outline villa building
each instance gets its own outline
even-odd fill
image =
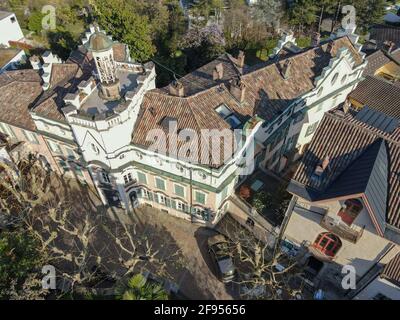
[[[296,246],[298,259],[304,264],[308,282],[314,288],[320,288],[331,291],[335,288],[338,295],[352,297],[356,290],[344,291],[341,285],[343,277],[342,268],[347,265],[353,267],[356,274],[356,288],[360,289],[380,272],[383,265],[387,264],[399,251],[400,238],[399,191],[400,155],[399,118],[389,116],[378,109],[365,106],[359,111],[349,107],[344,110],[337,110],[326,113],[288,188],[293,197],[282,227],[283,245]]]
[[[362,78],[366,63],[355,35],[350,31],[321,43],[317,34],[311,48],[299,49],[292,34],[283,37],[270,60],[257,66],[247,67],[242,51],[237,57],[226,54],[163,88],[155,88],[155,65],[151,62],[142,64],[131,61],[128,47],[113,40],[98,28],[91,27],[77,50],[64,62],[50,52],[46,52],[41,58],[34,56],[30,59],[33,69],[7,72],[0,75],[0,131],[21,140],[44,160],[47,166],[60,173],[94,185],[105,204],[130,210],[140,205],[148,205],[179,217],[214,226],[227,210],[226,202],[238,182],[258,167],[280,172],[305,152],[324,113],[342,103]],[[203,143],[196,144],[190,135],[211,141],[217,132],[217,143],[203,149]],[[154,139],[154,132],[165,133],[165,141]],[[220,137],[221,132],[235,137],[231,140]],[[168,153],[160,152],[162,145],[168,146]],[[175,132],[179,139],[174,145]]]

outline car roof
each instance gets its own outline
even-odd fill
[[[225,242],[227,242],[227,239],[222,235],[218,234],[218,235],[213,236],[209,238],[208,239],[208,245],[210,246],[214,245],[218,243]]]

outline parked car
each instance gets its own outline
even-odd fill
[[[236,271],[231,254],[229,248],[228,242],[224,236],[220,235],[216,235],[208,239],[208,249],[211,256],[217,267],[217,269],[220,280],[226,283],[231,281],[234,279]]]

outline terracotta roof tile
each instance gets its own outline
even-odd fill
[[[35,70],[19,70],[17,71],[9,71],[0,75],[0,121],[13,125],[34,131],[36,128],[34,122],[31,117],[29,111],[30,104],[42,93],[41,78]]]
[[[358,84],[355,90],[354,90],[349,94],[349,98],[353,99],[364,105],[366,105],[372,108],[380,111],[390,116],[396,117],[400,118],[400,91],[397,87],[390,83],[382,79],[375,77],[367,76],[366,79]]]
[[[120,62],[124,62],[127,60],[126,51],[126,45],[121,43],[114,43],[113,46],[113,54],[115,61]]]
[[[384,139],[387,149],[389,159],[388,187],[389,185],[386,214],[386,219],[387,223],[398,228],[400,227],[400,199],[398,195],[400,191],[400,127],[396,128],[393,133],[387,133],[366,124],[355,119],[355,114],[353,111],[346,114],[335,112],[326,113],[313,137],[312,141],[301,162],[293,178],[294,182],[315,191],[322,192],[355,160],[362,154],[375,142],[379,139]],[[322,181],[313,180],[311,177],[316,167],[328,155],[330,159],[329,165],[330,169],[324,173]]]

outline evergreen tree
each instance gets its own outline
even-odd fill
[[[152,41],[151,32],[151,26],[146,16],[141,16],[132,3],[121,0],[110,1],[106,0],[94,0],[93,3],[98,21],[101,27],[111,34],[115,38],[121,42],[129,45],[132,58],[138,61],[146,61],[150,59],[155,52],[155,47]]]

